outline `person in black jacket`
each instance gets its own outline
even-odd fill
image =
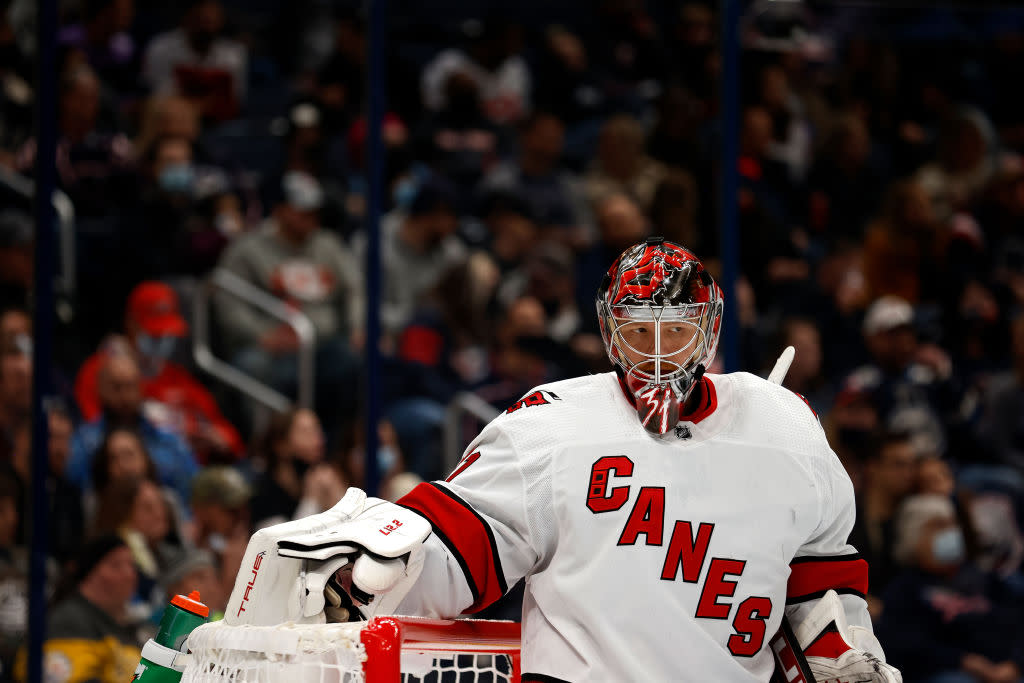
[[[894,557],[905,569],[889,583],[884,595],[885,608],[878,625],[877,634],[886,644],[887,660],[902,671],[905,683],[1019,683],[1024,667],[1024,642],[1020,637],[1024,624],[1024,595],[996,575],[982,571],[967,558],[964,530],[958,521],[953,502],[948,497],[932,494],[910,496],[901,506],[895,521]]]

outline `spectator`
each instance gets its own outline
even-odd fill
[[[800,99],[791,89],[788,74],[782,66],[775,64],[768,64],[761,69],[759,76],[759,97],[758,102],[772,118],[772,141],[768,150],[768,157],[785,166],[791,181],[795,184],[802,183],[811,162],[811,151],[812,137],[810,124],[803,109],[803,104]]]
[[[1008,370],[998,374],[989,381],[982,395],[982,407],[979,419],[974,429],[974,440],[983,452],[983,459],[1016,471],[1018,477],[1024,476],[1024,312],[1018,310],[1012,318],[1011,331],[1012,365]]]
[[[835,397],[824,373],[824,350],[818,325],[811,319],[794,316],[783,320],[781,324],[781,347],[794,346],[795,356],[785,379],[785,385],[802,396],[817,414],[824,414],[831,406]]]
[[[868,226],[863,249],[863,272],[869,296],[873,298],[886,295],[898,296],[914,304],[936,294],[940,272],[937,265],[944,252],[943,236],[936,221],[931,202],[922,187],[913,181],[901,181],[890,186],[882,215]]]
[[[401,449],[397,432],[388,420],[381,420],[378,424],[378,446],[376,457],[381,495],[385,499],[395,501],[423,480],[416,472],[406,471],[406,462]],[[366,484],[365,471],[366,459],[363,429],[358,428],[350,431],[341,448],[346,480],[353,486],[365,488]],[[439,472],[441,462],[424,463],[426,470],[438,472],[437,476],[444,476]]]
[[[78,554],[74,569],[56,595],[48,618],[47,639],[44,645],[44,670],[66,672],[66,680],[111,682],[130,679],[141,657],[140,642],[137,637],[128,606],[137,586],[137,575],[130,550],[122,539],[114,534],[97,536],[87,542]],[[20,656],[19,666],[15,668],[17,680],[24,680],[24,658]]]
[[[1000,168],[1004,160],[996,146],[995,133],[991,123],[984,113],[974,107],[962,107],[943,121],[939,135],[936,159],[921,167],[915,175],[915,179],[934,206],[936,217],[940,222],[946,222],[955,212],[970,209]]]
[[[83,499],[82,491],[68,479],[65,470],[69,457],[73,426],[70,415],[55,401],[47,410],[48,433],[47,452],[47,467],[45,485],[49,510],[49,554],[62,564],[70,560],[80,545],[84,532]],[[17,429],[14,435],[13,450],[10,463],[18,479],[26,501],[32,479],[31,468],[31,421],[26,419]],[[19,539],[28,539],[27,519],[21,519],[23,527],[19,528]]]
[[[88,0],[82,3],[81,22],[63,27],[57,35],[60,46],[82,50],[104,84],[123,97],[134,95],[138,88],[138,67],[139,57],[134,40],[129,32],[134,16],[134,0]]]
[[[649,14],[644,3],[636,0],[603,0],[596,5],[594,28],[586,37],[588,53],[594,56],[595,66],[607,77],[603,88],[612,96],[615,108],[641,112],[647,103],[658,96],[668,67],[668,55],[659,35],[656,22]]]
[[[17,344],[19,339],[31,339],[32,327],[32,318],[24,308],[15,306],[2,310],[0,314],[0,343],[7,344],[13,342]]]
[[[210,551],[203,549],[187,549],[177,554],[164,570],[160,577],[161,602],[166,605],[177,595],[188,595],[193,591],[198,591],[200,601],[210,609],[210,621],[216,621],[224,618],[224,611],[237,569],[231,574],[231,583],[227,587],[227,594],[219,578],[217,560]]]
[[[0,597],[0,665],[6,677],[12,668],[18,649],[27,637],[29,604],[29,554],[26,548],[18,542],[24,499],[21,484],[10,470],[0,469]]]
[[[437,283],[443,272],[452,265],[466,259],[466,249],[455,233],[458,226],[455,191],[451,184],[435,176],[426,181],[418,190],[407,211],[396,209],[383,218],[381,225],[381,259],[382,265],[381,322],[386,335],[395,335],[408,323],[417,305],[426,292]],[[365,249],[365,236],[360,235],[354,246],[361,262]]]
[[[893,557],[896,512],[902,501],[915,490],[917,471],[917,458],[909,434],[893,432],[876,436],[867,452],[867,459],[864,465],[863,481],[857,500],[857,515],[850,541],[868,562],[870,595],[869,603],[873,616],[877,617],[883,609],[878,601],[897,570]]]
[[[576,286],[578,310],[585,316],[586,329],[597,333],[598,327],[593,298],[596,283],[600,282],[606,271],[606,265],[611,262],[630,245],[650,234],[649,221],[638,202],[627,193],[614,192],[598,199],[593,206],[600,238],[589,248],[578,256],[576,266]]]
[[[529,113],[531,106],[532,79],[528,65],[519,52],[522,30],[514,24],[494,17],[481,20],[468,20],[462,26],[465,43],[463,47],[445,49],[425,66],[422,75],[422,91],[424,103],[428,110],[439,112],[452,106],[454,93],[449,84],[453,75],[462,75],[479,95],[484,115],[495,124],[515,123]]]
[[[114,427],[108,431],[94,457],[91,469],[91,478],[94,488],[85,492],[84,504],[86,527],[90,528],[96,521],[100,500],[111,487],[122,489],[134,481],[143,479],[159,485],[159,480],[155,464],[145,449],[141,436],[135,429],[127,427]],[[169,487],[161,486],[161,494],[168,504],[175,527],[180,527],[187,515],[179,495]]]
[[[262,441],[266,468],[258,484],[251,506],[251,514],[256,528],[306,516],[329,508],[343,496],[348,485],[337,467],[325,461],[325,444],[323,430],[315,414],[308,410],[299,409],[273,416]]]
[[[195,456],[185,441],[176,435],[158,427],[144,414],[141,387],[141,375],[137,362],[128,354],[113,354],[106,357],[98,372],[97,383],[101,413],[95,420],[81,424],[75,431],[72,440],[71,455],[67,468],[67,477],[75,484],[83,488],[91,487],[90,470],[93,459],[107,431],[116,427],[124,426],[137,430],[141,434],[145,448],[155,463],[160,482],[172,488],[184,502],[188,500],[191,479],[199,468]]]
[[[645,212],[650,208],[657,187],[667,173],[664,165],[648,156],[645,150],[645,135],[641,123],[629,115],[617,115],[610,118],[602,127],[598,142],[596,155],[584,179],[586,194],[592,203],[609,194],[623,192],[633,197]]]
[[[887,659],[904,673],[906,680],[930,683],[941,681],[1020,681],[1024,658],[1019,637],[1024,611],[1020,595],[999,579],[974,567],[966,553],[965,531],[958,522],[953,503],[946,497],[924,494],[906,499],[895,519],[895,558],[906,569],[890,583],[885,595],[885,611],[878,625],[878,636],[886,645]]]
[[[198,107],[190,100],[180,95],[165,94],[150,96],[143,105],[138,135],[135,140],[136,150],[150,150],[156,141],[163,138],[184,139],[194,147],[199,143],[202,130]]]
[[[413,137],[417,154],[433,171],[449,180],[469,196],[480,181],[503,159],[510,156],[511,128],[500,126],[485,116],[482,107],[479,85],[467,74],[457,71],[447,76],[443,84],[446,97],[444,107],[426,116],[414,130]],[[463,202],[459,212],[469,209],[468,202]]]
[[[808,176],[808,225],[814,234],[821,235],[830,244],[841,242],[852,244],[861,244],[866,225],[879,208],[878,199],[884,192],[886,177],[873,158],[871,134],[864,120],[855,113],[845,113],[836,118],[823,143],[822,150]]]
[[[15,434],[21,428],[29,424],[31,416],[32,357],[13,341],[0,348],[0,452],[9,457],[12,451]]]
[[[194,480],[192,503],[193,530],[192,537],[193,544],[203,552],[208,552],[215,561],[213,583],[217,587],[210,599],[215,599],[214,604],[208,603],[213,609],[218,598],[221,605],[226,604],[250,537],[251,527],[250,503],[253,495],[252,487],[237,470],[227,466],[212,466],[204,469]]]
[[[602,80],[580,37],[563,26],[551,25],[545,29],[537,65],[534,71],[536,75],[535,99],[539,107],[550,110],[555,116],[576,132],[583,141],[589,142],[591,130],[606,112],[609,104]]]
[[[125,314],[124,331],[129,353],[136,359],[142,372],[141,387],[145,412],[156,426],[175,433],[187,440],[200,462],[237,459],[244,454],[244,444],[235,427],[225,418],[212,395],[185,367],[171,360],[176,344],[187,335],[188,327],[180,312],[177,295],[168,285],[153,281],[140,283],[130,294]],[[75,383],[75,397],[82,415],[87,420],[97,419],[101,412],[97,383],[100,368],[108,351],[101,350],[86,360],[80,368]]]
[[[101,83],[95,72],[88,64],[68,62],[59,76],[59,93],[57,163],[59,185],[68,195],[74,206],[76,218],[105,218],[116,212],[117,207],[123,206],[130,193],[135,152],[128,137],[101,119]],[[28,174],[35,166],[36,142],[33,137],[18,152],[17,169]]]
[[[25,213],[12,209],[7,209],[0,212],[0,307],[5,309],[13,307],[23,309],[27,308],[29,301],[29,292],[33,286],[34,268],[34,231],[31,218]]]
[[[866,388],[878,408],[884,428],[911,432],[918,455],[944,454],[947,446],[943,417],[952,410],[956,389],[951,361],[945,351],[934,345],[919,342],[914,325],[914,309],[908,302],[897,297],[882,297],[871,304],[864,317],[862,329],[865,343],[872,360],[853,371],[847,378]]]
[[[185,5],[180,28],[155,36],[146,49],[142,77],[151,90],[159,94],[176,93],[193,100],[204,118],[217,123],[236,118],[245,99],[247,87],[248,51],[243,44],[224,35],[224,10],[219,0],[189,0]]]
[[[362,348],[363,290],[357,261],[336,235],[321,227],[318,212],[322,204],[322,190],[315,177],[292,171],[283,180],[284,197],[262,227],[236,241],[222,254],[221,267],[309,316],[315,330],[316,404],[331,434],[342,419],[353,414],[353,391],[357,378],[357,350]],[[237,366],[260,381],[292,395],[297,391],[299,339],[292,327],[220,291],[213,303],[228,352]]]
[[[101,493],[93,533],[98,534],[114,533],[120,536],[130,549],[138,574],[137,598],[146,608],[147,618],[159,605],[159,595],[154,593],[161,572],[165,570],[174,556],[181,548],[180,542],[172,541],[174,530],[170,506],[158,484],[144,478],[115,480]]]
[[[532,214],[540,225],[551,237],[577,247],[589,244],[593,239],[593,227],[588,205],[578,178],[563,168],[560,164],[564,146],[564,124],[552,114],[536,111],[520,125],[519,154],[516,163],[502,163],[489,173],[482,184],[485,190],[502,190],[522,197],[529,205]]]

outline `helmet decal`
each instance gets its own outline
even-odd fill
[[[602,337],[609,357],[632,396],[642,424],[652,433],[664,433],[676,424],[679,409],[715,355],[722,322],[722,292],[699,260],[690,250],[660,238],[649,238],[626,250],[610,267],[598,291],[597,306]]]

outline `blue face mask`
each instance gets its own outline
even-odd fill
[[[195,174],[192,164],[186,163],[181,164],[173,164],[166,167],[160,172],[158,179],[159,186],[166,192],[174,194],[186,194],[190,192],[194,182]]]
[[[377,451],[377,460],[378,470],[381,475],[388,474],[397,462],[398,456],[397,451],[391,446],[384,445],[379,447]]]
[[[419,186],[417,179],[413,177],[405,177],[397,182],[392,191],[392,199],[396,207],[406,209],[411,205],[417,194]]]
[[[960,529],[955,526],[941,531],[935,534],[932,540],[932,553],[935,560],[944,564],[954,564],[963,560],[966,552],[964,537]]]
[[[164,336],[156,337],[141,333],[136,336],[136,343],[139,353],[148,360],[155,361],[165,361],[172,355],[177,339],[172,336]]]

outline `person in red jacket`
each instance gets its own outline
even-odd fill
[[[142,390],[145,401],[144,413],[157,425],[178,433],[188,440],[201,463],[236,459],[244,455],[244,444],[236,428],[225,418],[210,392],[182,366],[169,360],[176,342],[187,334],[188,328],[180,310],[177,296],[171,287],[163,283],[148,280],[138,285],[129,296],[125,314],[124,335],[107,342],[81,366],[75,381],[74,397],[84,418],[91,421],[101,413],[96,378],[106,354],[124,352],[134,354],[143,372]]]

